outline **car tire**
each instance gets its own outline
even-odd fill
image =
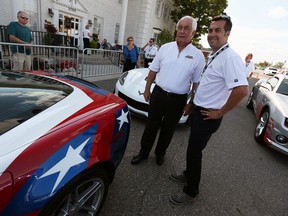
[[[43,216],[52,215],[98,215],[102,207],[107,196],[109,185],[109,180],[108,173],[104,169],[99,167],[100,168],[92,168],[88,170],[81,174],[69,183],[62,189],[56,194],[55,198],[46,205],[43,210],[39,215]]]
[[[266,132],[267,126],[269,119],[270,116],[269,111],[268,109],[265,109],[262,113],[257,123],[255,128],[254,137],[257,142],[261,144],[263,144],[265,143],[264,138],[264,136]]]
[[[249,95],[247,101],[246,107],[249,109],[252,109],[253,107],[252,100],[253,94],[253,90],[252,90]]]

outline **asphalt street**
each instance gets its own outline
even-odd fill
[[[131,125],[131,131],[126,153],[117,171],[113,182],[110,187],[108,195],[100,216],[177,216],[235,216],[275,216],[288,216],[288,210],[288,157],[254,141],[253,134],[256,123],[255,114],[245,106],[246,98],[236,109],[226,115],[218,132],[214,134],[203,153],[202,176],[199,195],[191,204],[176,206],[169,202],[169,196],[182,190],[183,184],[171,181],[167,175],[172,172],[181,172],[185,167],[185,157],[190,127],[181,125],[177,128],[166,155],[164,164],[160,166],[156,165],[153,149],[147,161],[135,166],[130,164],[131,157],[138,153],[142,134],[145,124],[145,120],[138,117],[132,116]],[[112,92],[117,79],[96,81],[98,86]],[[250,81],[250,87],[257,81],[253,77]]]

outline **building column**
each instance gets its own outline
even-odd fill
[[[123,0],[122,3],[122,8],[121,15],[120,26],[118,39],[118,43],[122,45],[124,45],[124,38],[126,22],[127,13],[128,1],[129,0]]]

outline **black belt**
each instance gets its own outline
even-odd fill
[[[164,90],[160,87],[157,85],[156,84],[154,88],[160,92],[168,96],[177,97],[183,97],[183,96],[187,97],[187,94],[180,94],[169,92],[168,92]]]

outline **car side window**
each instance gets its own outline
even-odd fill
[[[274,78],[271,78],[266,82],[271,85],[272,89],[273,90],[279,81],[280,80],[276,77],[272,77]]]
[[[284,79],[281,83],[278,89],[277,88],[277,93],[281,94],[288,95],[288,79]]]

